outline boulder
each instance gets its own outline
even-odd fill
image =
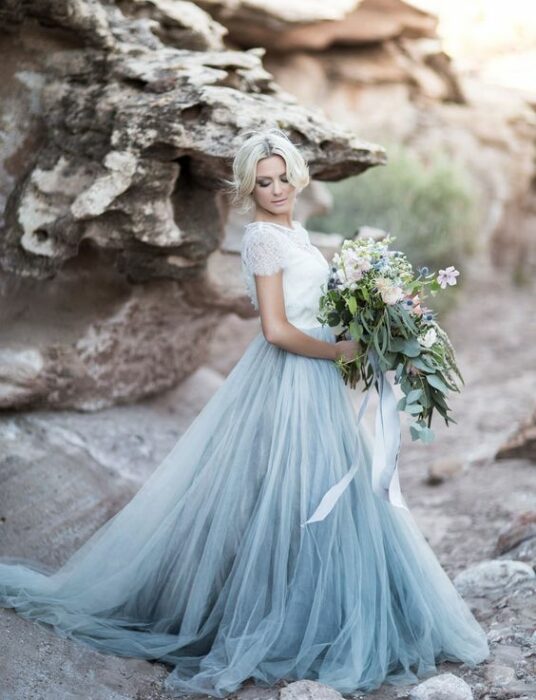
[[[470,687],[465,681],[451,673],[444,673],[426,680],[411,690],[409,696],[411,700],[473,700],[473,694]]]

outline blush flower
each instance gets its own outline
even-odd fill
[[[437,277],[437,281],[444,290],[447,286],[447,284],[452,286],[456,284],[456,277],[460,274],[459,271],[454,268],[454,266],[450,266],[445,269],[440,269]]]
[[[402,299],[404,295],[402,288],[394,284],[390,279],[382,277],[378,277],[375,282],[382,299],[387,305],[393,305]]]

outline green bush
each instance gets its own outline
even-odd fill
[[[405,252],[415,269],[424,264],[434,271],[452,264],[460,271],[459,284],[463,285],[465,261],[475,251],[479,221],[476,190],[460,164],[442,154],[431,154],[426,163],[407,147],[394,146],[387,149],[388,165],[373,168],[360,175],[327,185],[334,197],[332,211],[324,216],[311,217],[306,223],[310,230],[339,233],[347,237],[353,237],[362,225],[380,228],[397,237],[392,246]],[[453,289],[445,297],[453,297]]]

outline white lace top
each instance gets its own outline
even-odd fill
[[[316,317],[319,312],[319,299],[325,290],[330,270],[329,264],[318,248],[311,244],[307,230],[298,222],[294,220],[292,229],[278,224],[257,221],[246,224],[241,247],[241,257],[242,271],[248,292],[254,308],[258,309],[258,303],[254,275],[270,275],[282,269],[285,308],[288,321],[299,328],[318,327],[320,324]]]

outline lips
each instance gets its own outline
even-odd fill
[[[276,204],[285,202],[287,198],[285,198],[281,200],[277,200],[272,203],[275,203]]]

